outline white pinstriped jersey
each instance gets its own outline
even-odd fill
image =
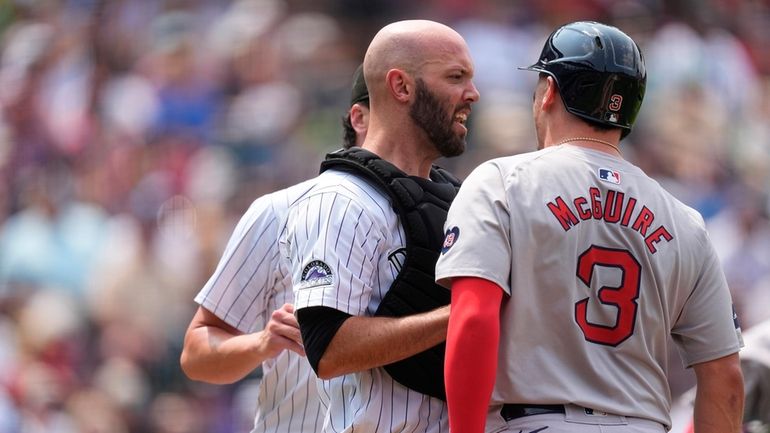
[[[287,210],[290,204],[302,197],[315,183],[315,179],[266,195],[256,200],[240,220],[213,275],[194,300],[230,325],[245,333],[261,331],[270,319],[271,313],[286,303],[293,303],[293,295],[288,267],[280,258],[277,238],[285,226]],[[274,358],[262,362],[263,376],[261,381],[257,405],[257,411],[253,433],[269,433],[311,432],[319,430],[324,414],[318,395],[317,379],[306,359],[287,349]]]
[[[670,393],[666,375],[668,335],[672,336],[686,365],[712,360],[738,351],[741,343],[726,282],[700,215],[671,196],[638,168],[628,162],[599,151],[564,144],[521,155],[493,160],[479,166],[465,181],[450,210],[446,225],[450,233],[437,266],[437,279],[445,282],[448,277],[477,276],[498,284],[510,297],[503,300],[498,370],[492,403],[574,404],[616,414],[649,419],[669,426]]]
[[[364,180],[347,173],[330,170],[320,175],[313,189],[291,207],[285,232],[280,245],[292,265],[292,278],[295,289],[295,308],[325,305],[356,316],[371,316],[399,272],[405,244],[403,229],[387,198]],[[409,389],[395,382],[381,367],[369,370],[322,381],[321,398],[329,407],[323,428],[324,432],[390,433],[395,432],[448,432],[446,407],[444,402]]]

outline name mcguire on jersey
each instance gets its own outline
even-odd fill
[[[561,196],[557,196],[553,202],[547,203],[547,207],[556,218],[562,227],[566,231],[583,221],[590,219],[603,220],[608,223],[620,223],[621,226],[628,227],[637,232],[642,236],[649,251],[654,255],[657,251],[656,244],[664,240],[668,242],[674,238],[662,224],[650,232],[655,218],[654,212],[644,205],[635,215],[635,209],[637,205],[637,199],[630,197],[626,198],[624,193],[610,189],[606,191],[606,196],[602,197],[600,189],[596,187],[590,187],[588,194],[588,198],[581,196],[572,200],[574,211]]]

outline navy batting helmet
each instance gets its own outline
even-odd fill
[[[555,80],[566,109],[572,114],[607,126],[622,128],[622,138],[629,133],[641,107],[646,85],[646,71],[642,54],[634,41],[618,28],[596,22],[582,21],[567,24],[555,30],[548,38],[537,63],[523,69],[541,72],[552,76]]]

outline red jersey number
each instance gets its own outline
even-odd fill
[[[596,298],[600,304],[591,305],[590,309],[597,308],[607,308],[600,305],[610,306],[616,310],[615,324],[609,325],[589,322],[588,315],[590,297],[575,303],[575,320],[582,331],[586,340],[594,343],[611,346],[617,346],[633,334],[638,305],[637,300],[639,295],[641,268],[639,263],[629,251],[592,246],[580,255],[577,266],[577,276],[586,286],[591,287],[594,269],[599,266],[616,268],[621,271],[621,281],[618,287],[603,286],[597,291]]]

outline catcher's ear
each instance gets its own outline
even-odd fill
[[[386,75],[386,84],[389,91],[394,97],[397,100],[401,102],[407,102],[411,99],[414,88],[414,84],[413,84],[410,76],[403,71],[398,69],[390,69]]]

